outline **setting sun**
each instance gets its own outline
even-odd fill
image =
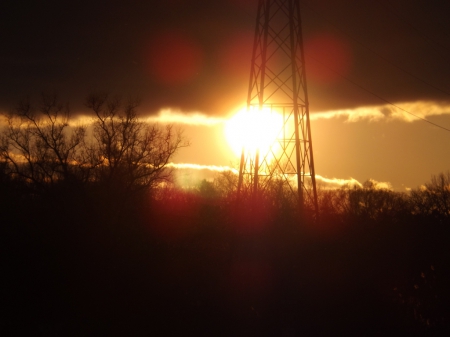
[[[255,153],[257,149],[263,154],[267,153],[279,135],[283,125],[283,118],[279,113],[266,109],[259,110],[253,109],[248,110],[244,108],[231,117],[225,124],[224,132],[229,145],[235,154],[238,156],[240,155],[243,147],[252,153]]]

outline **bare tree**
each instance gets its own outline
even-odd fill
[[[163,181],[168,181],[171,177],[171,170],[167,166],[170,160],[179,149],[190,144],[184,139],[181,131],[174,129],[171,124],[163,128],[143,122],[137,116],[136,110],[139,104],[137,100],[130,100],[124,104],[121,99],[116,97],[109,99],[107,95],[93,94],[86,99],[86,106],[94,111],[96,117],[93,127],[93,141],[89,147],[88,153],[90,153],[91,165],[97,167],[95,179],[115,186],[119,185],[128,190],[152,187]]]
[[[231,171],[223,171],[216,176],[213,182],[213,183],[215,190],[217,190],[218,194],[224,197],[230,197],[235,195],[237,191],[238,179],[238,178],[237,174]]]
[[[168,163],[179,149],[190,144],[184,138],[181,131],[176,129],[171,125],[161,127],[144,122],[137,117],[138,102],[131,100],[124,104],[118,97],[109,99],[106,95],[92,94],[86,100],[86,106],[94,111],[95,116],[92,122],[92,135],[87,126],[69,126],[70,115],[68,107],[58,102],[55,95],[43,95],[37,109],[28,101],[23,101],[11,112],[5,115],[5,124],[0,137],[0,162],[3,172],[13,177],[18,178],[37,186],[49,187],[52,183],[65,181],[94,182],[102,182],[113,188],[120,188],[130,191],[155,186],[160,182],[170,180],[172,171],[168,167]]]
[[[411,193],[411,200],[413,207],[415,213],[444,219],[448,219],[450,216],[450,170],[445,173],[441,173],[437,175],[433,175],[430,182],[418,189],[413,190]]]
[[[364,182],[362,187],[356,186],[347,190],[348,196],[347,204],[344,208],[349,215],[360,219],[375,220],[389,220],[390,222],[397,221],[410,211],[408,205],[406,197],[404,193],[397,192],[382,188],[378,188],[374,182],[369,180]]]
[[[56,95],[42,95],[40,104],[38,108],[33,107],[29,100],[23,101],[12,111],[5,116],[6,125],[0,137],[0,159],[5,163],[7,172],[11,175],[39,185],[43,185],[57,181],[74,179],[76,172],[78,155],[84,143],[86,128],[82,126],[69,128],[69,109],[57,101]]]

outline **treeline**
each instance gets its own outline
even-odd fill
[[[150,188],[170,178],[170,171],[166,166],[174,154],[181,148],[188,145],[181,132],[169,125],[163,128],[145,122],[139,119],[137,113],[138,101],[132,100],[124,101],[117,97],[110,98],[104,94],[93,94],[86,97],[85,106],[91,110],[93,117],[81,123],[71,118],[69,107],[59,102],[55,95],[43,95],[39,103],[34,105],[28,101],[23,101],[9,113],[4,115],[0,138],[0,168],[2,174],[38,190],[47,189],[56,184],[73,184],[96,183],[131,191],[144,188]]]
[[[438,223],[450,223],[450,171],[432,176],[430,181],[419,187],[406,192],[400,192],[378,187],[372,180],[368,180],[361,185],[345,185],[339,188],[330,188],[318,187],[318,199],[320,218],[325,221],[348,223],[353,221],[398,223],[414,219],[421,221],[428,221]],[[203,180],[193,192],[210,199],[219,198],[232,200],[235,196],[237,188],[237,176],[231,172],[225,172],[220,174],[212,181]],[[265,187],[264,194],[258,201],[265,200],[273,209],[284,210],[297,207],[295,196],[283,183],[276,181]],[[313,205],[305,205],[306,209],[313,209]]]
[[[30,189],[29,183],[2,175],[0,191],[3,274],[1,295],[6,308],[0,326],[7,334],[60,335],[173,335],[276,336],[283,333],[314,335],[379,335],[391,332],[401,335],[446,335],[450,331],[449,252],[450,225],[444,213],[420,212],[410,195],[365,186],[320,191],[321,218],[316,222],[299,217],[288,196],[274,198],[265,196],[256,200],[242,200],[238,205],[232,193],[224,194],[218,190],[223,181],[202,182],[197,189],[188,191],[166,186],[144,193],[140,190],[127,194],[121,189],[108,188],[93,181],[78,185],[52,183],[50,187],[40,190]],[[418,188],[424,200],[429,192]]]
[[[3,185],[14,184],[19,188],[32,194],[49,191],[54,187],[70,186],[74,188],[94,187],[124,195],[140,192],[147,193],[173,186],[173,171],[166,166],[178,151],[189,144],[180,130],[176,130],[170,125],[162,127],[142,121],[137,114],[138,100],[124,101],[117,97],[109,97],[105,94],[90,94],[85,101],[85,106],[92,111],[92,117],[79,122],[71,117],[69,107],[59,102],[55,95],[42,95],[41,99],[35,106],[29,101],[23,101],[9,113],[4,115],[0,131],[0,178]],[[357,220],[400,222],[409,217],[430,221],[444,222],[450,219],[450,171],[431,176],[431,181],[406,193],[379,188],[369,179],[361,186],[345,186],[336,189],[318,188],[318,197],[320,213],[323,220],[346,222]],[[237,176],[231,172],[222,172],[212,181],[202,181],[196,189],[184,191],[217,202],[229,203],[236,198]],[[264,188],[264,193],[255,201],[274,211],[292,211],[297,205],[292,192],[281,182],[273,181]],[[312,209],[311,205],[305,205],[306,209]]]
[[[260,336],[305,335],[421,335],[425,334],[446,335],[450,332],[450,251],[448,247],[450,236],[450,173],[438,174],[422,186],[407,193],[378,189],[370,180],[361,186],[318,190],[320,219],[297,213],[296,202],[282,183],[273,182],[260,197],[236,199],[237,176],[229,172],[218,175],[213,181],[202,181],[196,189],[182,190],[172,184],[167,164],[176,151],[187,144],[182,135],[171,128],[161,129],[143,122],[136,115],[137,104],[94,94],[85,101],[94,113],[89,125],[72,125],[66,109],[53,97],[44,96],[37,108],[25,102],[5,118],[1,134],[0,177],[0,198],[2,263],[1,296],[5,313],[0,319],[0,328],[8,335],[149,335]]]

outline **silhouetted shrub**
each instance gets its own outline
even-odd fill
[[[411,190],[411,202],[414,214],[431,218],[441,221],[449,221],[450,217],[450,170],[446,173],[441,173],[437,175],[433,175],[430,182],[429,182],[417,189]]]

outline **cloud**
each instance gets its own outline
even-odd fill
[[[419,118],[427,118],[431,116],[450,115],[450,102],[426,101],[418,101],[414,102],[409,102],[397,103],[396,106],[388,104],[376,106],[367,106],[348,109],[335,110],[310,113],[310,120],[331,119],[339,118],[351,123],[365,121],[375,122],[384,121],[396,121],[412,122],[420,120]],[[146,116],[141,119],[151,123],[174,124],[178,124],[194,126],[214,126],[225,123],[228,119],[228,116],[224,117],[210,116],[204,113],[198,112],[184,112],[178,109],[168,108],[159,110],[158,115]],[[94,118],[91,116],[81,114],[71,120],[72,123],[77,122],[84,124],[90,124]]]
[[[2,111],[0,111],[0,128],[6,126],[7,124],[7,120],[5,116],[6,116],[6,112]]]
[[[450,102],[438,101],[418,101],[414,102],[407,102],[397,103],[394,105],[388,104],[376,106],[367,106],[350,109],[345,109],[311,113],[310,118],[313,120],[339,118],[343,118],[347,122],[352,122],[369,121],[373,122],[384,121],[392,121],[397,120],[407,122],[412,122],[420,120],[419,118],[426,118],[431,116],[450,115]],[[212,126],[226,122],[229,119],[225,117],[214,117],[198,112],[185,112],[184,111],[168,108],[160,110],[159,115],[147,117],[146,120],[150,122],[169,123],[203,126]]]
[[[172,123],[189,125],[206,126],[213,126],[225,122],[225,118],[207,116],[207,115],[197,112],[193,112],[185,113],[181,111],[168,108],[160,110],[159,114],[155,116],[150,116],[145,119],[150,122],[163,123]]]
[[[206,165],[202,165],[190,163],[168,163],[167,167],[176,168],[176,169],[195,170],[206,170],[216,172],[221,172],[230,171],[236,174],[238,174],[238,170],[235,169],[227,166]]]
[[[174,168],[174,179],[177,186],[184,188],[194,188],[198,186],[202,180],[213,181],[222,172],[230,171],[237,175],[238,171],[237,170],[227,166],[206,165],[202,165],[190,163],[169,163],[167,166],[170,168]]]
[[[78,114],[79,115],[72,116],[70,117],[69,122],[69,126],[74,127],[82,125],[87,126],[91,126],[95,120],[95,117],[93,116]]]
[[[353,178],[346,179],[336,178],[326,178],[316,174],[316,184],[326,189],[330,189],[339,188],[347,185],[351,187],[355,186],[362,187],[362,184],[357,180]]]
[[[346,122],[357,122],[365,120],[373,122],[384,121],[392,121],[397,120],[407,122],[412,122],[420,120],[419,118],[426,118],[430,116],[446,115],[450,115],[450,102],[422,101],[417,101],[415,102],[407,102],[399,103],[394,106],[389,104],[377,106],[360,107],[352,109],[346,109],[329,111],[323,112],[311,113],[310,118],[313,120],[339,118],[344,118]]]
[[[374,189],[380,189],[393,190],[392,184],[389,182],[383,182],[377,181],[373,179],[369,179],[366,183],[365,181],[365,186],[366,184],[369,186]]]
[[[190,163],[170,163],[166,166],[179,170],[192,171],[208,171],[218,173],[228,171],[230,171],[237,175],[239,173],[237,169],[227,166],[206,165],[202,165]],[[346,185],[351,186],[357,186],[362,187],[362,184],[357,180],[353,178],[346,179],[334,178],[326,178],[316,174],[316,179],[317,183],[321,183],[327,187],[338,188]],[[385,186],[382,184],[390,184],[386,183],[377,182],[374,180],[370,180],[379,186]]]
[[[198,112],[185,112],[168,108],[167,109],[163,109],[156,115],[148,116],[144,115],[140,117],[141,120],[149,123],[172,124],[179,124],[191,126],[203,126],[207,127],[211,126],[215,126],[225,122],[228,118],[214,117]],[[70,118],[69,124],[72,126],[84,125],[89,126],[96,120],[95,116],[90,115],[83,113],[78,113]]]
[[[183,187],[189,187],[196,186],[202,179],[211,180],[217,177],[217,174],[222,172],[229,171],[237,175],[239,170],[228,166],[202,165],[190,163],[169,163],[168,166],[175,169],[176,182]],[[352,187],[363,187],[363,184],[351,177],[347,179],[337,178],[327,178],[316,174],[316,182],[319,187],[325,189],[338,189],[345,186]],[[388,189],[392,190],[392,185],[388,182],[379,182],[370,178],[373,188],[378,189]]]
[[[392,184],[389,182],[382,182],[371,179],[367,180],[366,182],[362,183],[355,179],[351,177],[347,179],[335,178],[327,178],[316,174],[316,182],[319,188],[328,189],[338,189],[345,186],[351,187],[361,187],[361,188],[365,186],[370,187],[374,189],[382,189],[393,190]]]

